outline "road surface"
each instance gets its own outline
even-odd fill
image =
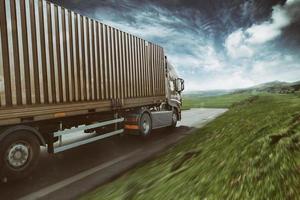
[[[178,123],[178,127],[173,130],[165,129],[154,131],[152,135],[147,139],[136,136],[125,135],[123,136],[117,136],[103,140],[71,150],[55,155],[49,155],[44,151],[42,151],[39,164],[33,174],[28,178],[14,182],[5,184],[0,184],[0,199],[73,199],[119,176],[131,168],[142,162],[149,160],[191,133],[194,128],[198,128],[203,126],[225,112],[227,109],[193,109],[182,112],[183,117],[182,121]]]

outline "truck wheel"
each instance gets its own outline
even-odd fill
[[[139,125],[140,129],[139,131],[142,136],[146,136],[150,135],[150,134],[152,130],[152,121],[150,116],[149,113],[145,112],[146,113],[143,113],[140,119],[140,123]]]
[[[178,116],[176,110],[174,110],[172,114],[172,123],[171,128],[176,128],[176,127],[178,120]]]
[[[6,182],[9,180],[12,180],[25,177],[30,174],[35,167],[37,165],[40,151],[40,144],[38,140],[34,135],[29,132],[19,132],[13,133],[5,137],[0,146],[0,175],[1,181]]]

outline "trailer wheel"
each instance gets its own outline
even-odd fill
[[[30,174],[37,165],[40,152],[40,144],[38,140],[34,135],[29,132],[21,131],[23,132],[19,132],[13,133],[5,137],[1,143],[0,148],[0,175],[1,181],[5,182],[16,179],[25,177]]]
[[[140,119],[140,123],[139,126],[140,130],[139,131],[142,136],[146,136],[150,135],[150,134],[152,130],[152,120],[150,114],[146,112],[144,112],[141,117]]]

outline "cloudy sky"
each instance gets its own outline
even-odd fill
[[[53,2],[76,11],[82,14],[93,18],[156,43],[164,47],[170,62],[175,66],[180,76],[185,79],[187,90],[205,90],[241,88],[275,80],[292,82],[300,80],[300,0],[168,0],[59,0],[52,0]]]

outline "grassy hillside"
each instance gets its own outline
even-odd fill
[[[236,93],[234,94],[228,94],[219,96],[209,97],[201,97],[193,95],[184,95],[183,98],[183,109],[198,108],[202,107],[203,108],[227,108],[231,106],[233,104],[239,102],[248,98],[254,95],[253,93]]]
[[[291,83],[276,81],[272,82],[262,84],[252,87],[245,89],[235,91],[238,92],[264,92],[275,93],[284,94],[299,93],[300,91],[300,81]]]
[[[262,95],[252,97],[232,106],[228,112],[203,128],[196,131],[190,136],[157,159],[143,165],[131,171],[125,175],[109,184],[98,189],[82,198],[85,199],[144,199],[162,199],[166,200],[183,199],[300,199],[300,191],[300,97],[295,95]]]
[[[183,109],[198,108],[200,107],[205,108],[227,108],[234,104],[238,102],[246,99],[254,95],[270,93],[273,94],[293,94],[300,95],[300,81],[291,83],[276,81],[270,82],[258,85],[248,88],[244,89],[232,90],[224,90],[206,91],[202,91],[188,92],[183,95]]]

